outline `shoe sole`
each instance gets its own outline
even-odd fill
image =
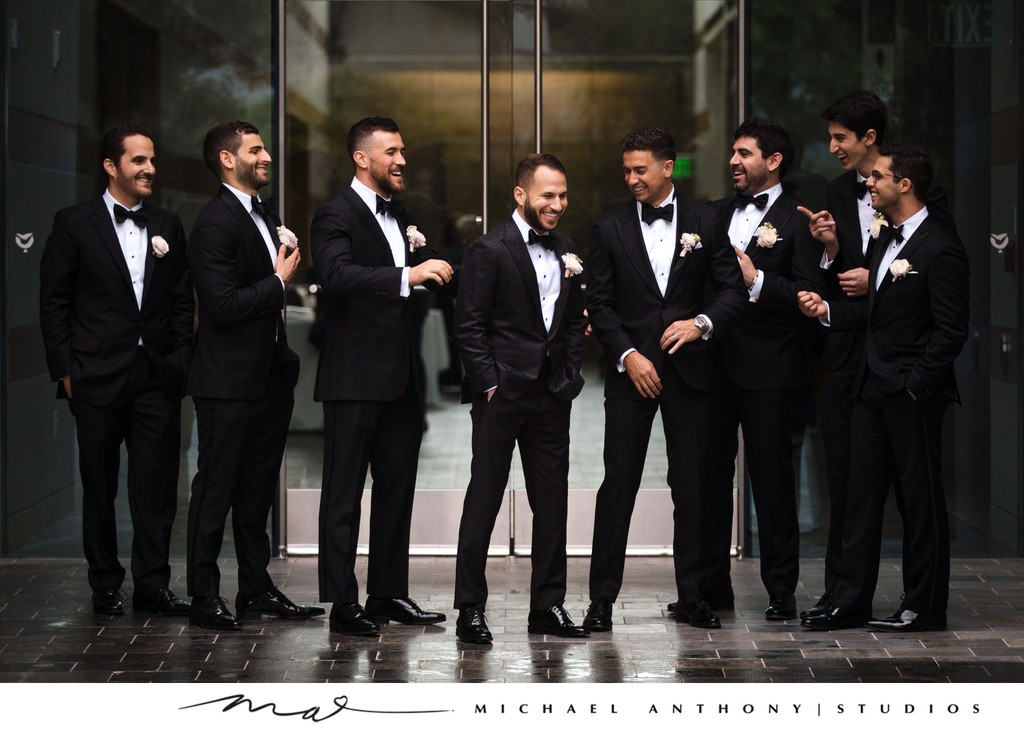
[[[447,620],[446,616],[442,614],[440,619],[432,621],[416,620],[405,621],[389,616],[381,614],[367,612],[367,617],[380,625],[388,625],[392,622],[404,625],[417,626],[429,626],[441,623]]]
[[[680,614],[676,614],[676,619],[677,623],[684,623],[690,625],[695,628],[710,629],[717,629],[721,628],[721,623],[710,623],[706,624],[692,621],[688,618]]]
[[[241,630],[241,625],[219,626],[218,625],[206,624],[190,619],[189,624],[190,627],[196,627],[216,631],[237,631]]]
[[[457,640],[465,643],[480,644],[492,644],[493,637],[489,635],[485,638],[484,637],[468,638],[457,633],[456,634]]]
[[[947,624],[930,623],[913,628],[902,628],[878,626],[871,625],[869,621],[866,625],[868,629],[885,633],[913,633],[933,631],[947,631]]]
[[[335,634],[339,634],[349,636],[366,636],[375,635],[380,633],[380,629],[372,630],[369,629],[365,630],[343,630],[331,627],[328,633]]]
[[[582,624],[582,628],[588,631],[595,632],[610,632],[613,626],[612,623],[598,622],[589,623],[585,619]]]
[[[265,611],[251,611],[251,610],[236,612],[236,617],[240,619],[254,619],[264,617],[276,618],[286,620],[305,620],[324,615],[325,611],[322,609],[318,612],[298,615],[292,614],[287,614]]]
[[[566,634],[560,633],[554,630],[542,627],[529,625],[528,628],[528,634],[550,635],[562,638],[585,638],[589,637],[589,633],[585,634],[580,634],[576,633],[570,634]]]

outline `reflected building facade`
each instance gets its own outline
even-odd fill
[[[38,324],[38,260],[55,211],[99,193],[98,137],[110,125],[128,119],[148,124],[157,137],[156,203],[178,212],[187,228],[217,185],[200,160],[204,131],[226,118],[248,119],[272,142],[274,195],[285,223],[305,241],[313,212],[352,178],[344,133],[360,117],[378,113],[396,118],[408,148],[406,203],[431,245],[457,262],[467,244],[509,215],[514,162],[540,147],[559,156],[568,168],[571,203],[560,228],[587,254],[591,219],[626,199],[618,141],[631,129],[653,124],[670,129],[680,147],[676,183],[683,196],[716,199],[731,192],[727,163],[733,128],[749,113],[769,116],[788,128],[799,153],[787,182],[811,209],[823,205],[825,182],[841,172],[829,150],[821,109],[851,89],[872,88],[890,107],[889,140],[910,140],[930,149],[968,251],[971,269],[971,337],[956,365],[963,403],[947,413],[944,441],[944,474],[955,555],[1016,556],[1024,552],[1022,461],[1022,269],[1015,261],[1021,205],[1022,8],[1011,0],[833,0],[780,3],[763,0],[645,0],[624,10],[617,0],[9,0],[4,5],[2,70],[6,94],[2,158],[4,189],[0,455],[0,555],[19,556],[78,555],[80,515],[74,424],[46,373]],[[450,394],[454,373],[444,304],[422,293],[422,361],[430,388],[413,536],[416,552],[451,553],[454,549],[470,455],[468,411]],[[307,259],[288,300],[289,341],[304,358],[275,524],[275,536],[284,552],[315,553],[323,418],[311,395],[317,347],[317,289]],[[589,553],[595,495],[602,478],[603,409],[598,347],[590,344],[585,392],[573,407],[570,551]],[[804,556],[823,555],[828,506],[815,397],[821,374],[808,370],[800,424],[795,427]],[[653,438],[629,542],[635,553],[667,553],[672,543],[663,438]],[[494,553],[529,553],[528,510],[517,465],[492,543]],[[737,484],[736,552],[757,555],[757,528],[749,514],[741,461]],[[192,405],[185,401],[180,499],[184,508],[196,462]],[[809,327],[806,346],[812,363],[821,335]],[[900,532],[893,515],[889,552],[897,555]]]

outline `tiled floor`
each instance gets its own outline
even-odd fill
[[[434,628],[386,626],[378,637],[356,638],[329,634],[326,618],[304,622],[252,621],[237,632],[220,634],[190,627],[182,620],[129,612],[121,617],[100,617],[91,612],[84,563],[78,560],[0,559],[0,682],[362,682],[367,681],[476,682],[1024,682],[1024,559],[954,560],[948,631],[914,635],[874,633],[859,629],[830,633],[806,632],[795,622],[766,622],[762,615],[765,600],[753,559],[734,562],[737,611],[722,614],[723,629],[708,631],[674,623],[662,610],[671,599],[672,567],[669,558],[629,558],[626,586],[615,607],[615,631],[576,642],[526,634],[530,560],[495,558],[489,564],[490,598],[488,616],[496,642],[488,648],[456,641],[452,606],[453,558],[412,558],[413,595],[425,609],[448,611],[450,620]],[[297,601],[312,602],[317,598],[316,558],[274,560],[271,570],[279,586]],[[584,613],[588,559],[570,559],[568,611],[579,621]],[[899,566],[884,565],[875,610],[886,613],[898,606]],[[224,595],[234,598],[231,561],[225,563]],[[800,602],[810,604],[815,588],[802,588]],[[172,586],[183,593],[184,581],[178,576]],[[820,569],[820,561],[808,561],[805,566]],[[362,580],[365,558],[357,566]]]

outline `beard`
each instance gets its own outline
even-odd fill
[[[554,226],[543,220],[540,215],[539,210],[527,204],[523,208],[523,217],[527,224],[535,231],[539,233],[545,233],[553,230]]]
[[[405,191],[405,183],[404,176],[396,178],[390,175],[390,168],[373,167],[370,172],[373,180],[381,190],[390,194],[397,194]]]
[[[256,170],[256,163],[251,164],[239,158],[236,168],[237,170],[237,178],[240,183],[246,186],[257,190],[264,186],[268,181],[260,177]]]

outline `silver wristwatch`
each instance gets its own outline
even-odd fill
[[[702,335],[706,335],[711,330],[711,322],[705,315],[701,314],[694,319],[694,324],[700,331]]]

